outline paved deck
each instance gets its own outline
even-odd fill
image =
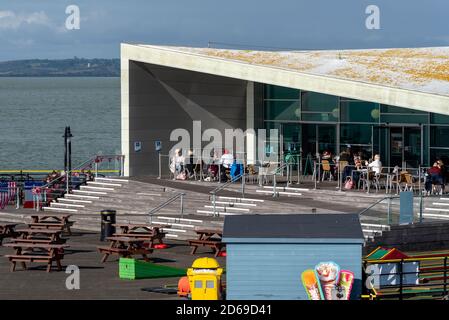
[[[3,256],[12,253],[12,248],[0,247],[0,300],[13,299],[152,299],[179,299],[176,294],[165,294],[142,291],[141,288],[156,287],[161,287],[165,285],[177,285],[179,278],[146,279],[136,280],[125,280],[119,279],[118,271],[119,267],[117,257],[112,257],[104,264],[100,263],[101,256],[95,248],[99,245],[106,245],[99,241],[99,233],[74,231],[74,235],[70,237],[67,243],[71,247],[66,252],[63,262],[64,269],[67,265],[77,265],[80,269],[80,290],[67,290],[65,284],[66,278],[70,275],[63,272],[53,271],[49,273],[45,272],[45,267],[41,264],[32,264],[28,270],[22,271],[19,264],[17,272],[10,272],[10,262]],[[188,268],[196,258],[205,256],[213,257],[212,253],[206,248],[199,248],[196,255],[190,255],[190,248],[185,243],[167,241],[172,247],[157,251],[152,254],[153,262],[175,267]],[[216,258],[223,267],[225,263],[224,257]]]

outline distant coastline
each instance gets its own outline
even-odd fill
[[[0,77],[120,77],[120,59],[88,59],[76,57],[72,59],[51,60],[49,59],[39,59],[21,60],[0,62]]]

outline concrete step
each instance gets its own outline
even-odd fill
[[[87,181],[87,185],[90,186],[98,186],[103,187],[107,186],[108,187],[122,187],[122,184],[114,183],[105,182],[91,181]]]
[[[90,199],[94,200],[99,199],[101,198],[98,196],[94,196],[82,194],[66,194],[65,193],[64,198],[79,199]]]
[[[302,193],[292,192],[280,191],[276,191],[276,193],[280,195],[295,196],[302,196]],[[257,193],[260,193],[273,195],[274,193],[274,191],[272,190],[256,190]]]
[[[390,226],[386,225],[379,224],[365,223],[362,222],[361,225],[363,229],[368,229],[384,231],[386,230],[390,230]]]
[[[449,212],[449,209],[437,208],[428,208],[428,207],[423,210],[425,211],[438,211],[445,212]]]
[[[221,196],[217,196],[217,199],[222,199],[231,200],[233,202],[255,202],[262,203],[266,200],[260,199],[245,198],[233,197]]]
[[[73,194],[78,195],[106,195],[109,193],[105,192],[96,191],[82,190],[72,190]]]
[[[82,185],[81,187],[80,185],[80,190],[98,191],[113,191],[116,189],[112,188],[104,187],[94,186],[86,185]]]
[[[426,218],[432,219],[445,220],[449,220],[449,215],[442,214],[424,213],[423,212],[423,217]]]
[[[219,212],[217,211],[216,213],[222,216],[229,215],[238,215],[243,213],[233,212]],[[197,210],[196,213],[202,214],[213,215],[214,213],[213,211],[209,210]]]
[[[222,204],[228,207],[240,206],[247,207],[257,207],[257,204],[253,203],[234,202],[219,201],[214,202],[217,204]]]
[[[82,200],[78,199],[64,198],[58,198],[57,201],[61,203],[72,203],[77,204],[81,203],[86,204],[90,204],[93,202],[90,200]]]
[[[84,205],[68,203],[64,203],[52,201],[50,204],[51,207],[68,208],[83,208],[86,206]]]
[[[231,207],[215,206],[216,211],[225,212],[233,211],[244,212],[248,212],[251,210],[247,208],[239,208]],[[214,207],[213,205],[205,205],[204,208],[211,209],[215,208]]]
[[[279,186],[275,188],[283,191],[288,191],[297,192],[301,191],[302,192],[307,192],[311,190],[307,188],[288,187]],[[264,189],[269,189],[273,190],[273,186],[263,186]]]
[[[160,220],[177,221],[182,221],[188,223],[201,224],[205,221],[204,220],[194,219],[181,218],[171,217],[162,216],[158,216],[156,217]]]
[[[61,208],[51,207],[43,207],[43,210],[46,211],[60,212],[67,213],[75,213],[79,211],[76,209]]]
[[[129,180],[123,179],[114,178],[102,177],[96,177],[94,181],[101,182],[118,182],[129,183]]]

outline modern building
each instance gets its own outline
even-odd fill
[[[122,151],[125,156],[125,175],[157,174],[158,153],[156,145],[162,147],[161,153],[166,154],[175,143],[170,140],[170,133],[177,128],[186,128],[192,133],[192,120],[202,120],[202,129],[215,128],[221,131],[227,128],[279,129],[281,133],[280,154],[303,152],[302,155],[321,153],[325,150],[337,154],[350,145],[353,152],[360,152],[368,159],[378,152],[384,165],[415,167],[432,164],[437,157],[449,160],[449,47],[433,48],[272,52],[121,44],[122,107]],[[258,148],[250,143],[248,138],[247,150]]]

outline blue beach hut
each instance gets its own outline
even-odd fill
[[[226,216],[224,225],[223,240],[226,244],[227,251],[226,264],[226,299],[231,300],[241,300],[245,299],[264,300],[284,299],[289,300],[304,300],[309,299],[301,280],[301,275],[303,271],[314,268],[318,263],[332,261],[339,265],[341,270],[348,270],[354,273],[354,281],[351,295],[351,299],[358,299],[361,293],[362,279],[362,248],[364,240],[358,214],[291,214],[287,215],[279,214],[257,215]]]

